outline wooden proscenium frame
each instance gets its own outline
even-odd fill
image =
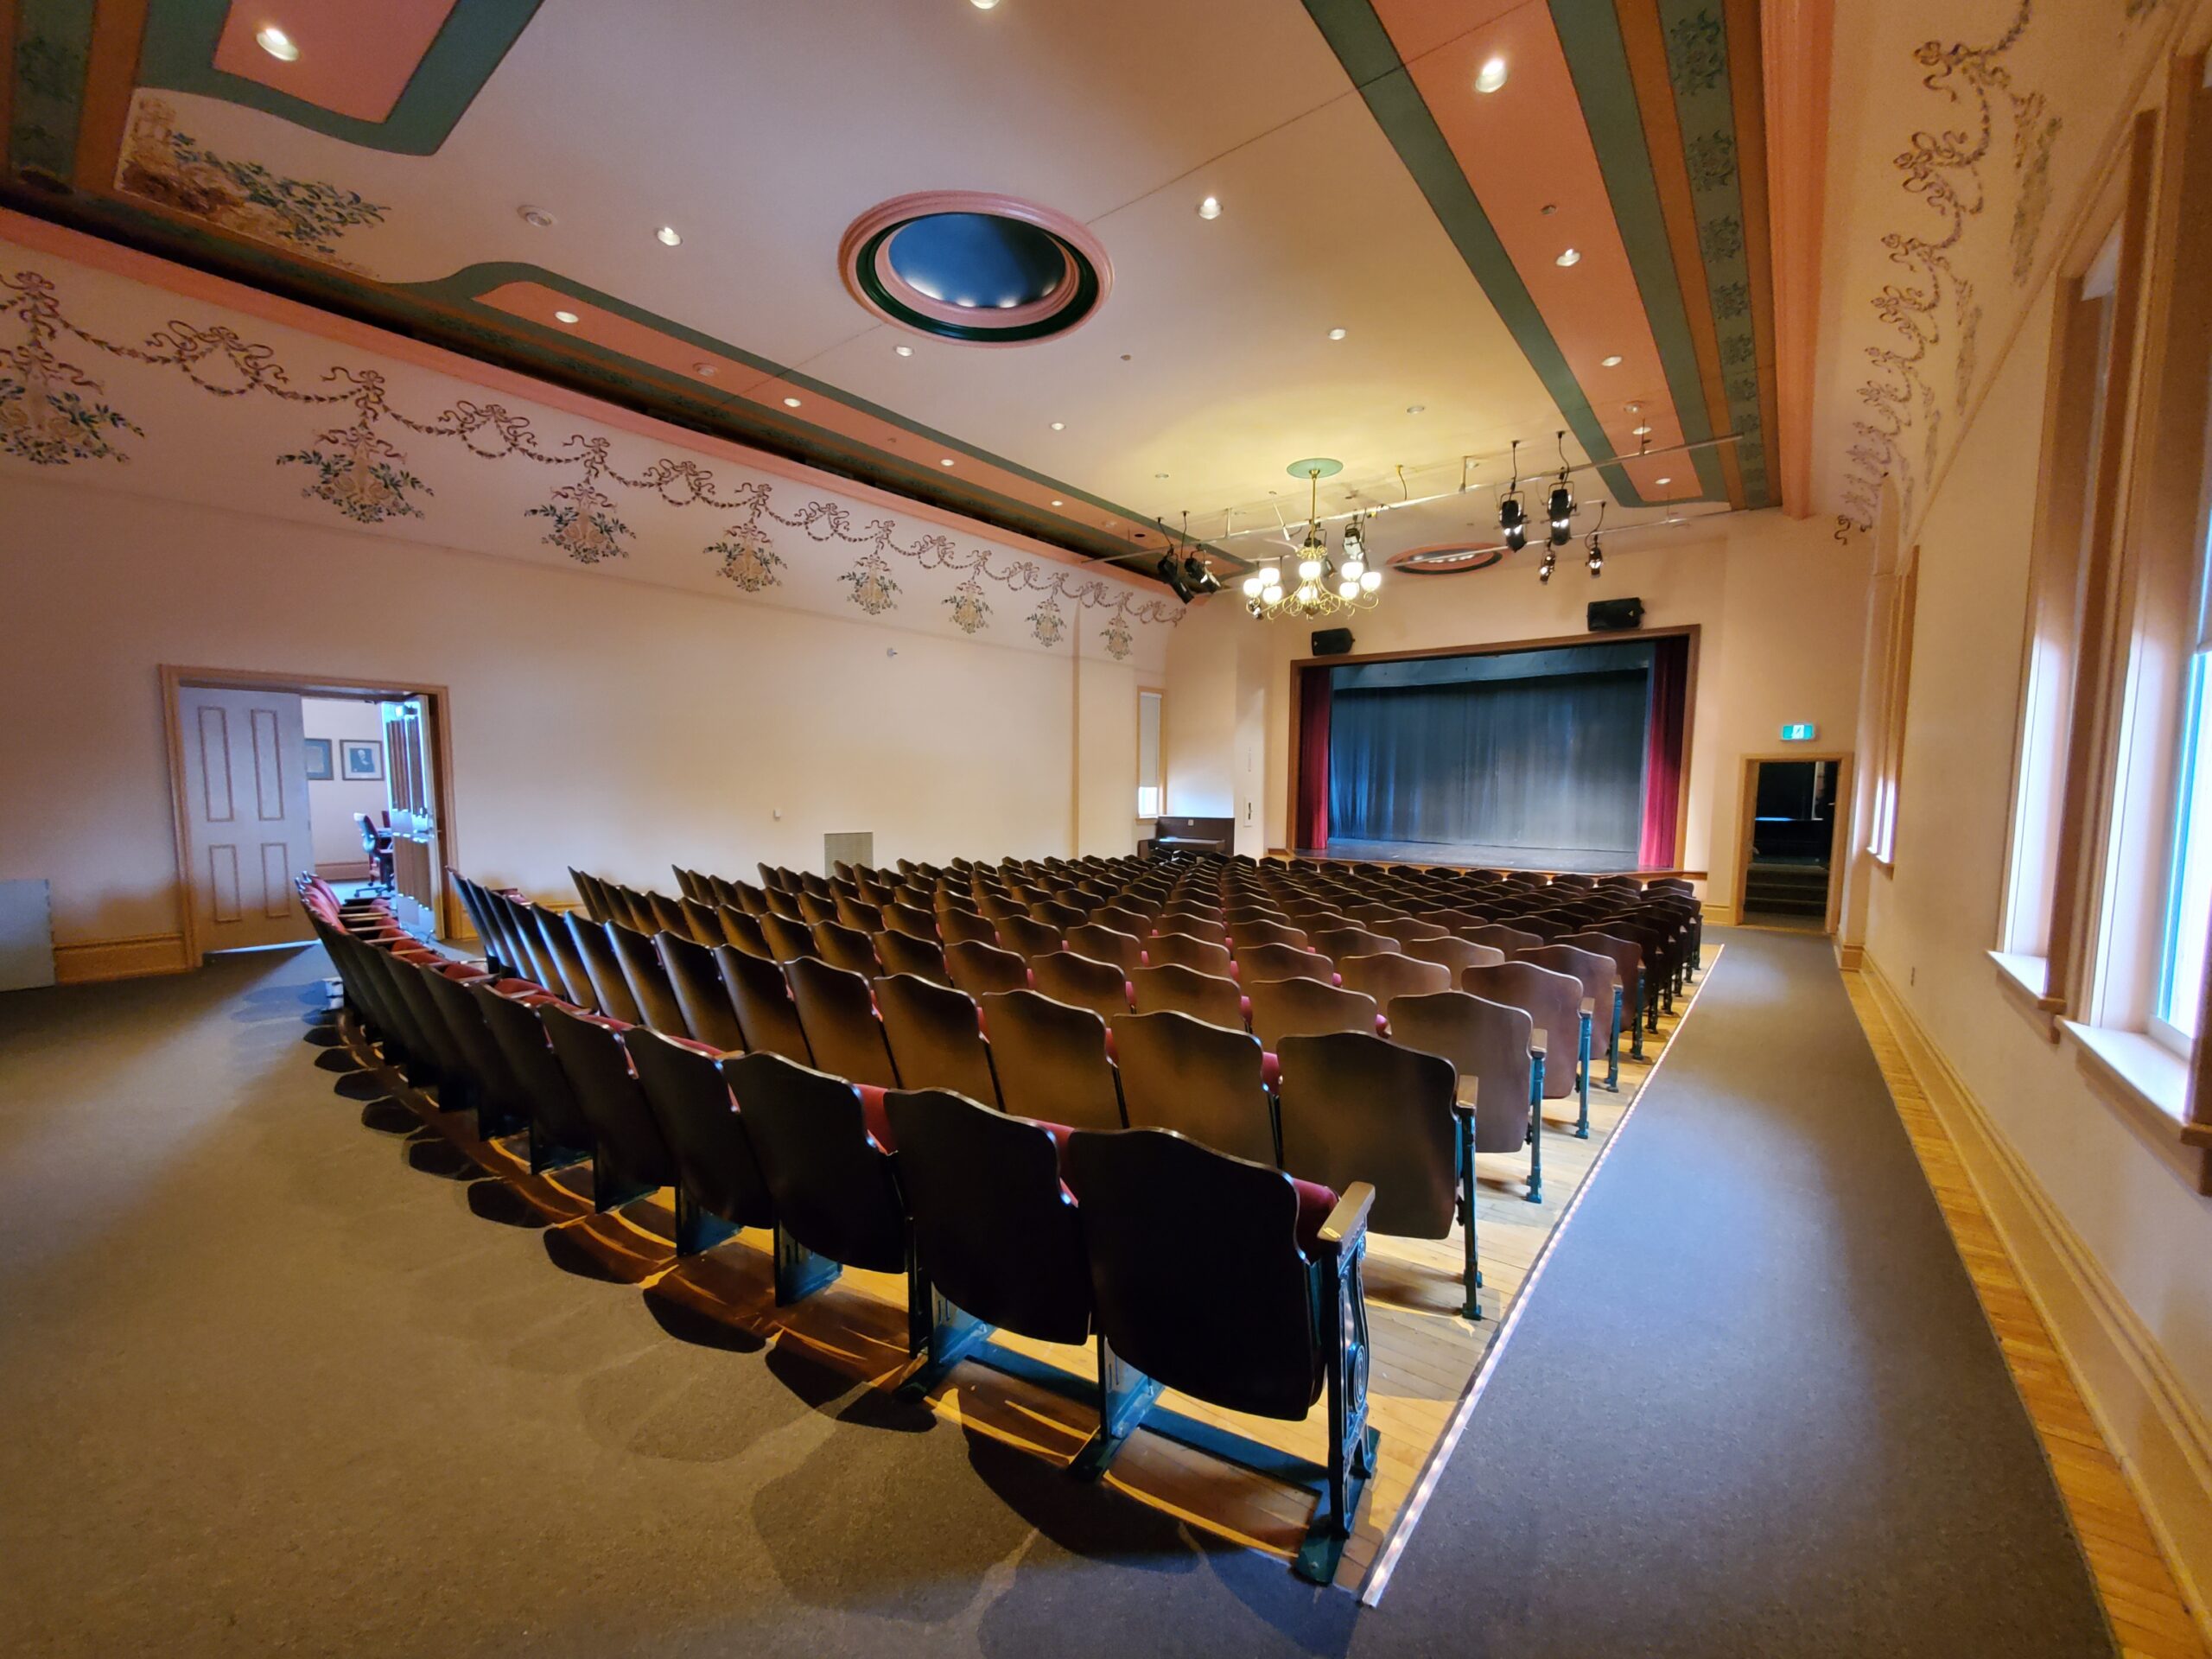
[[[1524,651],[1680,636],[1688,640],[1684,692],[1683,735],[1679,765],[1681,781],[1675,830],[1676,865],[1666,871],[1638,872],[1648,875],[1683,874],[1681,854],[1686,845],[1701,640],[1701,626],[1695,623],[1618,633],[1583,632],[1571,635],[1323,657],[1305,656],[1289,662],[1289,721],[1284,817],[1286,842],[1295,842],[1304,709],[1302,704],[1303,670],[1319,665],[1338,666],[1461,656],[1503,654]],[[1287,849],[1294,855],[1304,850],[1293,845]]]
[[[200,966],[203,959],[189,884],[190,849],[186,810],[187,793],[179,693],[186,686],[240,690],[281,690],[310,696],[327,696],[397,701],[416,696],[423,700],[429,726],[438,842],[442,861],[458,868],[459,858],[452,767],[450,693],[442,685],[402,680],[359,679],[322,674],[164,665],[158,669],[169,773],[175,866],[183,959],[188,969]],[[433,872],[439,894],[435,933],[441,938],[455,938],[455,900],[439,872]]]

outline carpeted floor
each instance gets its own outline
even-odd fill
[[[372,1091],[318,1065],[306,1017],[320,953],[244,957],[188,979],[0,996],[0,1612],[10,1654],[1074,1654],[2075,1656],[2111,1649],[2050,1478],[1819,938],[1739,932],[1548,1268],[1380,1608],[1300,1585],[1275,1559],[1196,1540],[1174,1522],[777,1351],[699,1329],[632,1286],[607,1282]]]

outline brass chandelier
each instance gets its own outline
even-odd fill
[[[1332,556],[1318,514],[1318,479],[1340,472],[1342,463],[1325,457],[1294,461],[1287,470],[1294,477],[1304,476],[1309,480],[1309,514],[1304,542],[1297,550],[1295,587],[1286,587],[1281,556],[1272,556],[1242,584],[1249,611],[1255,619],[1268,620],[1285,617],[1311,620],[1372,609],[1378,604],[1382,570],[1370,562],[1364,533],[1365,513],[1348,520],[1342,533],[1342,561]]]

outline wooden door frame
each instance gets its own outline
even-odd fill
[[[1285,851],[1292,857],[1303,855],[1296,842],[1303,718],[1302,696],[1305,669],[1461,656],[1485,656],[1569,646],[1617,644],[1677,636],[1688,639],[1675,839],[1676,867],[1668,871],[1639,871],[1646,876],[1664,874],[1703,878],[1704,873],[1688,870],[1684,858],[1689,823],[1690,779],[1695,733],[1702,624],[1692,623],[1617,632],[1591,632],[1497,642],[1296,658],[1290,659],[1287,695],[1287,736]]]
[[[442,862],[457,868],[450,733],[450,694],[445,686],[404,679],[362,679],[324,674],[215,668],[162,664],[158,670],[170,783],[174,843],[183,955],[188,969],[203,966],[195,908],[190,898],[191,858],[181,700],[184,688],[295,692],[302,696],[334,696],[353,700],[423,698],[429,726],[433,751],[432,780]],[[442,878],[435,935],[443,939],[454,937],[454,897]]]
[[[1739,925],[1743,921],[1756,816],[1758,767],[1767,763],[1827,762],[1837,766],[1836,810],[1832,816],[1823,931],[1833,937],[1838,929],[1842,885],[1838,860],[1847,846],[1848,814],[1845,808],[1852,785],[1852,753],[1831,751],[1808,753],[1793,751],[1744,755],[1736,851],[1737,863],[1732,892],[1732,918]]]

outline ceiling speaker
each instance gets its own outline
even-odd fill
[[[1630,631],[1640,627],[1643,615],[1643,608],[1640,598],[1630,597],[1592,601],[1588,605],[1587,626],[1590,632]]]
[[[1341,656],[1350,653],[1353,648],[1354,639],[1351,631],[1346,628],[1313,630],[1311,639],[1313,654],[1317,657]]]

